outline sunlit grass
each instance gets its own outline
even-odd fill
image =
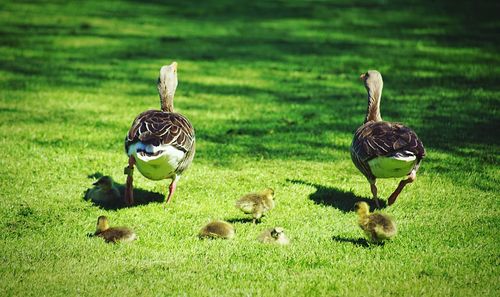
[[[499,27],[493,2],[476,3],[473,10],[465,3],[428,1],[408,10],[407,1],[293,1],[240,3],[231,1],[196,2],[184,1],[164,5],[151,1],[86,1],[77,4],[48,1],[0,3],[0,169],[0,296],[147,295],[226,296],[362,296],[371,295],[456,296],[499,295],[499,171],[498,112],[500,91],[498,87],[500,56],[495,38]],[[193,165],[182,178],[170,205],[154,202],[117,210],[103,210],[82,199],[84,191],[91,186],[95,174],[111,175],[119,184],[125,183],[123,139],[135,115],[147,109],[160,107],[155,83],[160,66],[175,60],[179,63],[179,85],[174,106],[191,120],[197,132],[197,153]],[[365,246],[352,207],[355,201],[371,197],[368,183],[350,162],[349,147],[353,132],[363,120],[367,94],[358,79],[360,73],[369,69],[379,69],[384,77],[382,118],[402,122],[413,128],[425,143],[428,154],[415,183],[405,189],[395,205],[383,210],[396,218],[400,235],[384,246]],[[270,186],[275,189],[277,206],[256,226],[240,220],[246,217],[234,207],[234,201],[243,194]],[[109,216],[112,225],[127,225],[135,230],[140,240],[129,245],[110,245],[89,236],[99,215]],[[211,219],[234,220],[237,237],[230,241],[200,241],[196,236],[200,228]],[[283,226],[293,243],[285,247],[265,246],[255,240],[260,231],[273,226]],[[169,183],[150,181],[136,173],[135,189],[165,195]],[[385,200],[396,187],[398,180],[379,180],[380,195]]]

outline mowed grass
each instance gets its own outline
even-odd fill
[[[0,200],[0,296],[8,296],[352,296],[498,296],[500,292],[499,141],[500,72],[498,2],[483,1],[466,4],[453,1],[313,1],[254,1],[250,3],[218,1],[179,1],[162,4],[154,1],[87,1],[83,3],[11,1],[0,2]],[[160,107],[155,84],[160,67],[174,60],[179,63],[179,84],[175,101],[176,109],[191,120],[197,132],[197,154],[191,167],[182,178],[172,202],[165,207],[158,197],[167,191],[168,182],[151,182],[136,172],[135,187],[146,196],[139,206],[115,210],[102,209],[82,199],[97,174],[111,175],[121,185],[125,182],[123,140],[134,117],[143,110]],[[407,187],[393,206],[383,209],[397,220],[399,235],[384,246],[366,246],[352,204],[371,197],[368,183],[350,161],[349,148],[353,132],[362,122],[366,108],[366,93],[357,76],[368,69],[378,69],[384,77],[382,116],[387,120],[403,122],[415,130],[427,147],[427,155],[415,183]],[[246,217],[234,207],[234,201],[243,194],[269,187],[275,188],[277,206],[256,226],[242,220]],[[98,215],[108,215],[112,225],[125,225],[134,228],[140,239],[132,244],[107,244],[86,234],[93,232]],[[233,221],[238,236],[231,241],[198,240],[198,230],[212,218]],[[285,247],[263,245],[255,240],[262,229],[282,225],[293,243]],[[379,180],[379,193],[385,201],[399,180]]]

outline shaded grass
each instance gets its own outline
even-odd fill
[[[227,1],[164,3],[152,1],[87,2],[75,4],[52,1],[39,2],[1,2],[0,7],[0,143],[2,150],[0,188],[2,203],[0,210],[0,295],[7,295],[150,295],[199,295],[204,296],[281,295],[499,295],[498,192],[499,69],[497,3],[489,0],[478,3],[401,1],[256,1],[245,4]],[[180,182],[174,201],[166,209],[161,205],[167,182],[151,182],[137,174],[135,184],[145,202],[132,208],[103,210],[83,200],[83,193],[92,183],[88,176],[100,171],[123,184],[126,161],[122,141],[136,113],[159,106],[154,83],[160,66],[174,60],[179,61],[179,84],[175,107],[193,121],[198,138],[196,161]],[[389,244],[367,248],[352,211],[355,201],[370,199],[369,185],[351,163],[348,150],[353,132],[361,122],[366,108],[365,91],[356,77],[371,67],[380,70],[384,77],[382,112],[384,119],[404,122],[418,132],[429,152],[415,183],[405,189],[395,205],[383,210],[396,218],[400,234]],[[277,207],[255,227],[234,208],[234,201],[242,194],[271,186],[277,191]],[[128,225],[136,230],[140,240],[131,245],[109,245],[84,235],[93,230],[97,215],[106,214],[114,225]],[[210,219],[228,219],[236,226],[237,238],[231,241],[199,241],[195,234]],[[287,247],[261,246],[255,239],[263,228],[284,226],[293,243]],[[381,180],[378,187],[383,199],[396,188],[397,180]]]

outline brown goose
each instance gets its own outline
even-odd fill
[[[109,227],[109,222],[106,216],[100,216],[98,219],[96,229],[94,235],[98,237],[102,237],[105,241],[109,243],[124,242],[129,242],[133,241],[137,239],[137,237],[133,230],[126,227]]]
[[[133,204],[133,170],[135,164],[142,175],[151,180],[171,179],[172,181],[169,187],[169,192],[166,202],[170,201],[175,191],[177,182],[180,178],[182,173],[188,168],[192,161],[195,153],[195,133],[193,127],[187,118],[180,114],[174,112],[173,100],[178,82],[177,77],[177,62],[161,68],[158,83],[158,88],[161,104],[161,110],[149,110],[137,115],[125,139],[125,150],[129,158],[129,164],[124,173],[128,174],[125,193],[125,202],[129,205]]]
[[[365,202],[357,202],[355,205],[355,209],[357,212],[359,219],[358,223],[360,227],[371,242],[378,243],[393,238],[397,233],[397,228],[394,220],[390,217],[384,214],[375,212],[376,213],[370,213],[368,204]]]
[[[425,155],[425,149],[415,132],[399,123],[386,122],[382,120],[380,113],[380,103],[383,83],[381,74],[375,70],[370,70],[359,77],[363,81],[368,93],[368,107],[364,124],[357,129],[354,136],[350,150],[352,160],[355,165],[365,176],[368,180],[371,186],[371,190],[377,207],[380,207],[377,195],[376,178],[386,178],[407,177],[401,181],[396,189],[391,195],[388,200],[389,205],[393,204],[405,185],[414,181],[421,162]]]

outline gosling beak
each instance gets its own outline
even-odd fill
[[[173,61],[175,62],[172,62],[170,66],[172,66],[174,70],[177,70],[177,62]]]
[[[99,184],[99,180],[95,182],[91,185],[93,185],[95,186]]]
[[[366,75],[364,73],[362,74],[361,74],[359,78],[361,79],[359,80],[364,80]]]

